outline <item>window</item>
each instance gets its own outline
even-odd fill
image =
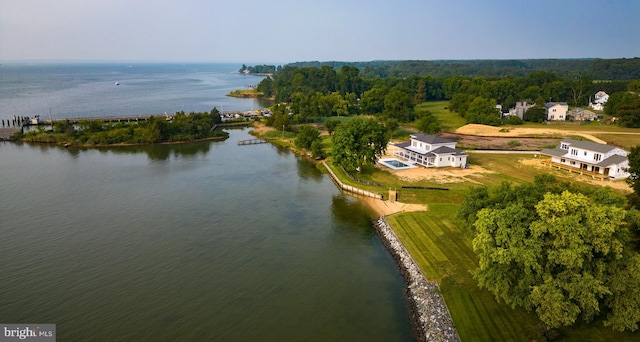
[[[594,160],[596,161],[600,161],[602,157],[600,154],[596,153],[594,155]]]
[[[578,151],[575,149],[571,149],[571,155],[575,155],[576,156],[578,155]]]
[[[560,148],[563,149],[567,150],[569,149],[569,145],[565,143],[562,143]]]
[[[587,156],[587,151],[584,151],[584,156]]]

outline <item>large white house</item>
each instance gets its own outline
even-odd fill
[[[427,167],[466,167],[467,161],[467,155],[462,151],[455,149],[456,142],[434,135],[428,135],[421,133],[411,135],[411,141],[395,144],[396,149],[393,155],[404,158],[411,164],[418,164]]]
[[[550,102],[545,104],[546,110],[546,120],[549,121],[566,120],[566,117],[568,109],[568,104],[564,102]]]
[[[561,141],[559,146],[554,149],[543,149],[540,153],[551,156],[551,162],[573,168],[590,172],[615,179],[623,179],[629,177],[627,151],[619,147],[592,142],[566,138]]]

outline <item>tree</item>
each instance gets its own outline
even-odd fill
[[[330,135],[332,135],[335,129],[340,123],[340,121],[336,119],[327,119],[324,123],[325,128],[329,134]]]
[[[626,180],[626,181],[633,190],[634,191],[627,195],[628,200],[630,206],[640,210],[640,145],[630,147],[629,153],[627,157],[629,166],[628,171],[630,175]]]
[[[299,128],[298,134],[296,138],[295,144],[297,147],[309,150],[311,147],[313,142],[320,139],[320,134],[317,129],[311,126],[305,125]]]
[[[529,108],[524,114],[524,121],[535,122],[543,122],[546,118],[546,109],[541,105],[537,105],[536,103],[536,106]]]
[[[433,116],[429,111],[425,113],[421,114],[421,116],[417,119],[415,124],[416,128],[426,134],[436,134],[440,132],[442,128],[437,118]]]
[[[495,100],[486,99],[481,97],[476,97],[469,105],[467,111],[464,116],[468,123],[474,123],[481,124],[492,125],[496,126],[500,124],[500,112],[496,108],[496,104]]]
[[[473,247],[479,257],[479,266],[473,273],[480,286],[492,292],[496,298],[514,307],[519,306],[529,310],[535,310],[541,320],[550,328],[570,325],[581,319],[588,322],[604,311],[608,314],[604,323],[619,330],[636,330],[640,321],[640,259],[637,253],[627,247],[627,223],[625,219],[627,211],[616,205],[600,204],[583,194],[565,191],[561,194],[547,193],[532,209],[525,203],[512,199],[508,200],[506,205],[497,208],[487,207],[477,212],[477,219],[473,225],[475,229]],[[480,196],[481,201],[490,202],[485,196]]]
[[[394,118],[401,122],[408,122],[413,120],[414,112],[412,97],[408,89],[400,85],[396,85],[384,96],[384,108],[383,113],[389,118]]]
[[[387,90],[383,85],[374,85],[371,89],[364,92],[361,99],[362,112],[368,114],[378,114],[383,112],[384,108],[384,100]]]
[[[360,117],[353,117],[338,126],[332,138],[333,142],[333,156],[336,163],[350,169],[355,169],[359,170],[363,165],[370,164],[374,164],[377,160],[377,155],[383,154],[389,141],[388,132],[384,125],[373,120]]]

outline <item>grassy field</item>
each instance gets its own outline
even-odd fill
[[[419,113],[426,111],[431,112],[438,120],[441,124],[444,132],[445,130],[450,132],[466,124],[466,121],[457,113],[452,113],[447,109],[448,101],[434,101],[432,102],[425,102],[418,104],[415,108],[416,112]]]

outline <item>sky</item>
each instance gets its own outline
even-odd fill
[[[256,64],[280,64],[301,61],[440,60],[570,58],[623,58],[640,57],[640,0],[363,0],[174,0],[0,0],[0,61],[57,60],[191,62],[222,62]]]

